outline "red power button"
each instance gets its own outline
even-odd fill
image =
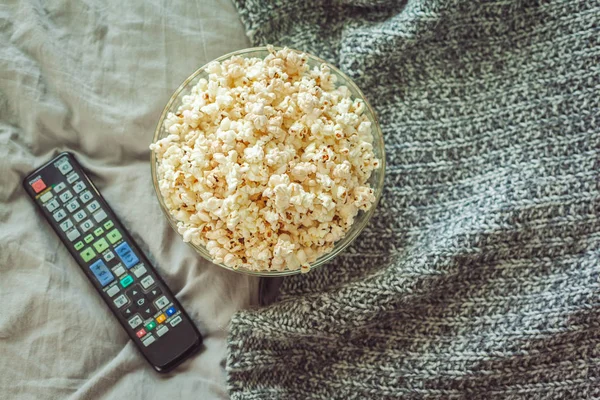
[[[32,188],[34,189],[35,193],[39,193],[41,191],[46,188],[46,185],[41,178],[31,184]]]

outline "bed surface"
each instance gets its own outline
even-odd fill
[[[0,355],[0,397],[8,399],[135,399],[226,398],[224,367],[227,327],[232,312],[256,303],[257,280],[209,265],[180,240],[162,215],[151,184],[148,147],[161,110],[177,86],[200,65],[225,53],[249,46],[236,12],[229,0],[213,0],[200,2],[128,1],[56,1],[10,0],[0,4],[0,256]],[[202,331],[205,345],[203,352],[169,375],[158,375],[148,366],[49,226],[36,211],[19,184],[26,173],[65,149],[73,152],[87,170],[103,195],[159,270]]]

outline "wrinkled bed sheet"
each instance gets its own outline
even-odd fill
[[[206,263],[179,239],[163,217],[151,183],[148,147],[159,115],[174,89],[191,73],[208,60],[248,45],[236,12],[229,0],[169,2],[165,1],[3,0],[0,5],[0,305],[0,399],[201,399],[226,398],[224,367],[226,330],[232,312],[256,304],[257,281]],[[73,151],[122,220],[147,253],[202,330],[206,347],[203,352],[171,374],[160,376],[148,366],[50,228],[37,213],[20,186],[22,176],[63,149]]]

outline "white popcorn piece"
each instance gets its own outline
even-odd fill
[[[177,228],[184,241],[204,246],[214,261],[235,269],[270,270],[298,269],[306,273],[318,258],[332,250],[336,242],[343,239],[360,210],[368,210],[375,202],[375,194],[368,184],[371,174],[380,164],[373,151],[372,125],[365,114],[365,101],[354,98],[347,87],[336,87],[336,77],[325,64],[309,70],[306,56],[288,49],[276,50],[269,46],[270,54],[264,59],[236,57],[207,65],[208,79],[202,78],[183,99],[176,113],[168,113],[163,126],[168,135],[149,146],[157,158],[158,187],[171,214],[178,222]]]
[[[288,207],[290,200],[291,195],[291,191],[289,187],[284,184],[280,184],[275,186],[273,190],[275,197],[275,203],[277,211],[281,212],[285,212]]]
[[[264,152],[261,145],[260,144],[256,144],[255,146],[249,147],[244,150],[244,156],[247,162],[254,164],[254,163],[258,163],[262,161],[264,157]]]

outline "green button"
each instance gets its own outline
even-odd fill
[[[122,238],[122,236],[118,229],[114,229],[107,234],[107,237],[111,244],[113,244],[115,243]]]
[[[152,321],[145,325],[145,327],[146,331],[150,331],[156,327],[157,325],[158,324],[154,321]]]
[[[84,247],[84,243],[81,241],[77,242],[74,246],[75,250],[80,250]]]
[[[104,238],[100,238],[102,239],[97,240],[93,245],[96,250],[98,253],[102,253],[104,250],[108,249],[109,245]]]
[[[104,234],[104,231],[102,227],[98,227],[98,228],[94,230],[94,235],[98,236],[102,235],[103,232]]]
[[[107,230],[113,227],[114,225],[114,223],[110,220],[104,223],[104,228]]]
[[[127,275],[121,279],[120,282],[121,284],[124,288],[130,285],[134,280],[132,276],[131,275]]]
[[[94,236],[91,234],[90,234],[88,235],[84,238],[84,240],[87,244],[88,243],[92,242],[94,240]]]
[[[87,262],[94,258],[96,254],[91,247],[87,247],[85,250],[80,253],[81,256],[84,261]]]

